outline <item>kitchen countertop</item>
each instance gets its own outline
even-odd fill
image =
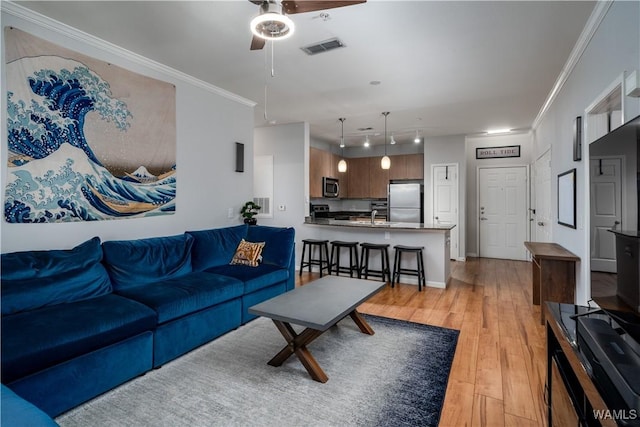
[[[312,219],[307,217],[305,220],[305,224],[343,227],[350,227],[370,229],[398,229],[432,231],[447,231],[453,229],[456,225],[444,224],[414,223],[377,221],[373,224],[369,221],[354,221],[318,218]]]

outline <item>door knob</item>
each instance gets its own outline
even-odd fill
[[[620,221],[616,221],[618,220],[614,221],[614,225],[612,226],[612,230],[615,230],[620,223]]]
[[[488,219],[485,217],[480,217],[480,220],[484,220],[483,221]]]
[[[540,221],[536,223],[538,224],[536,225],[540,226],[544,226],[544,223]]]

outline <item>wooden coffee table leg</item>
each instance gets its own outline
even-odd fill
[[[375,332],[372,328],[360,314],[356,309],[349,314],[352,319],[353,319],[354,323],[358,326],[362,333],[368,334],[369,335],[374,335]]]
[[[272,366],[279,366],[293,354],[295,353],[298,358],[314,381],[318,381],[324,383],[328,381],[328,377],[321,368],[306,346],[322,334],[324,332],[308,328],[298,335],[289,323],[283,322],[278,320],[272,319],[274,323],[285,339],[288,344],[275,356],[267,363]]]

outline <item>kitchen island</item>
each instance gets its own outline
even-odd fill
[[[427,286],[442,288],[446,288],[450,275],[450,231],[455,225],[392,222],[376,220],[372,224],[371,220],[353,221],[349,220],[319,219],[306,218],[305,223],[305,235],[310,238],[333,240],[352,241],[382,244],[389,244],[389,254],[392,268],[393,267],[394,245],[424,246],[424,254],[426,281]],[[403,261],[403,268],[416,268],[416,258],[404,256]],[[401,283],[417,284],[417,278],[403,275],[400,279]],[[370,263],[376,266],[380,265],[380,255],[372,253],[372,258]],[[346,251],[343,255],[344,262],[348,261]]]

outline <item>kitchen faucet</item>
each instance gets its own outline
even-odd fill
[[[375,219],[375,217],[378,212],[378,211],[374,209],[373,211],[372,209],[371,216],[371,223],[373,226]]]

